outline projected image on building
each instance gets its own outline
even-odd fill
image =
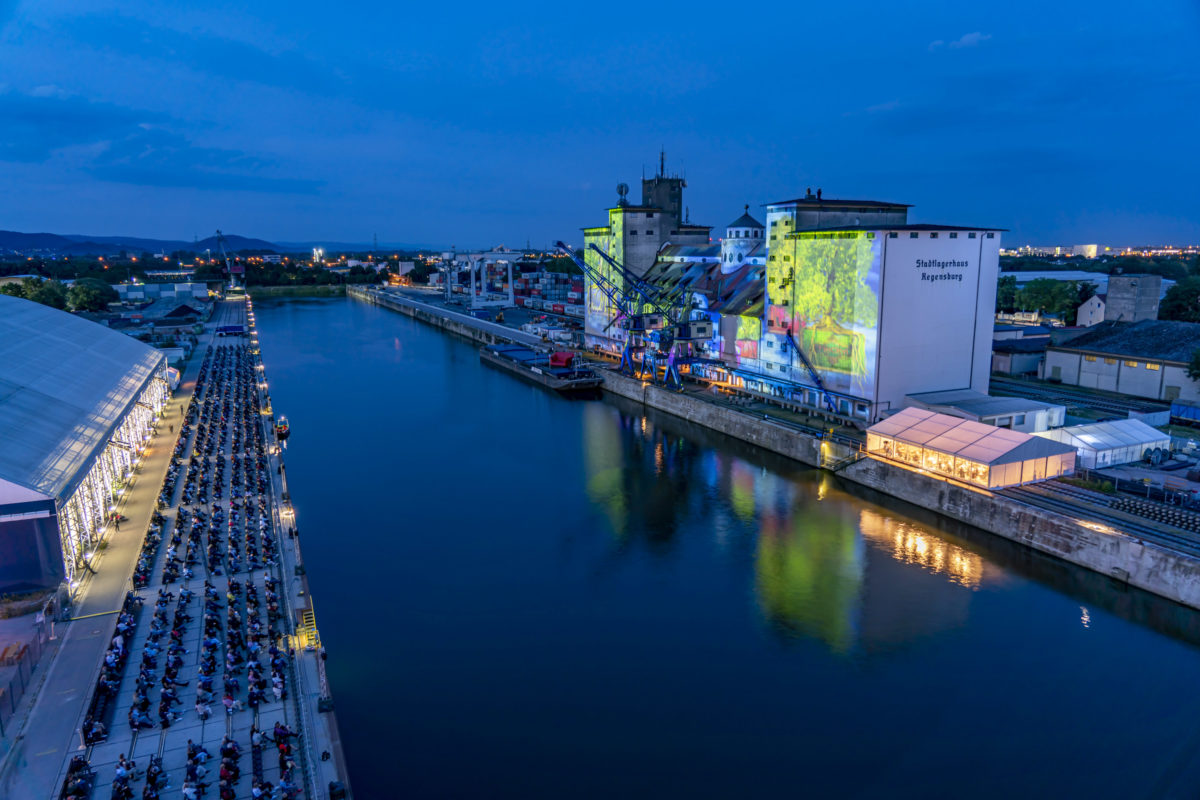
[[[589,277],[586,282],[585,333],[588,345],[598,344],[612,346],[616,342],[624,342],[624,333],[619,323],[613,324],[617,311],[608,296],[595,285]],[[615,280],[615,270],[589,246],[594,243],[616,261],[621,264],[624,258],[623,237],[624,219],[622,213],[610,213],[610,225],[605,228],[594,228],[585,230],[585,249],[583,255],[588,265]]]
[[[757,317],[739,316],[737,320],[737,334],[735,342],[735,350],[739,361],[758,359],[759,342],[761,335],[761,322]]]
[[[801,232],[790,235],[774,244],[768,264],[769,303],[766,314],[767,332],[786,337],[790,332],[830,390],[862,397],[872,397],[874,389],[874,371],[879,313],[879,245],[872,232],[816,233]],[[802,383],[811,381],[801,363],[791,364],[791,376]]]

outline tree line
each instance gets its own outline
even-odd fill
[[[103,280],[96,278],[80,278],[68,289],[64,283],[58,280],[32,277],[26,277],[18,281],[0,284],[0,294],[26,299],[61,310],[82,311],[102,311],[107,309],[108,303],[119,301],[119,295],[113,287]]]

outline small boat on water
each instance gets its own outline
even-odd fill
[[[277,438],[281,441],[285,441],[290,434],[290,426],[286,416],[280,416],[276,422],[275,427],[275,431]]]
[[[496,344],[486,346],[480,349],[481,360],[512,373],[527,380],[565,394],[597,391],[602,384],[602,379],[594,372],[584,366],[577,355],[567,351],[551,352],[542,351],[521,345]]]

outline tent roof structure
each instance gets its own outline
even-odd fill
[[[1059,441],[1069,441],[1076,447],[1099,451],[1142,445],[1156,444],[1170,439],[1170,435],[1158,430],[1138,419],[1120,419],[1110,421],[1084,424],[1043,432],[1040,436],[1052,436]]]
[[[58,500],[66,499],[110,440],[125,415],[164,364],[166,356],[142,342],[66,312],[23,299],[0,295],[0,479]]]
[[[988,466],[995,466],[1075,452],[1074,448],[1063,443],[981,423],[917,408],[906,408],[870,427],[868,433],[886,437],[904,443],[935,450]]]

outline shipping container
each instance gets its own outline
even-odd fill
[[[552,312],[560,314],[563,314],[565,310],[563,304],[553,304],[551,307]]]

